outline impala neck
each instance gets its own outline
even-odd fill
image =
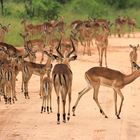
[[[52,62],[51,58],[48,57],[46,64],[46,66],[50,66]]]
[[[140,76],[140,72],[136,70],[136,72],[135,70],[132,74],[125,76],[124,81],[125,85],[126,85],[132,82],[137,78]]]

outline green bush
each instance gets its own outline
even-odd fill
[[[58,2],[55,0],[32,0],[32,5],[25,4],[25,8],[28,16],[32,17],[36,17],[43,18],[48,20],[53,19],[58,17],[60,8],[61,7],[59,2]]]
[[[80,14],[85,14],[85,12],[88,16],[93,17],[100,17],[104,15],[107,15],[108,13],[108,11],[106,5],[104,5],[100,3],[99,3],[95,0],[76,0],[72,2],[73,6],[73,11]]]

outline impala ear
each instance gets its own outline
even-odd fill
[[[58,56],[53,54],[52,56],[53,60],[59,60],[59,57]]]
[[[69,59],[69,61],[73,61],[77,59],[77,55],[73,55],[75,56],[71,56]]]
[[[132,66],[138,70],[140,69],[139,65],[137,64],[136,63],[136,62],[131,63],[134,65]]]
[[[130,44],[129,46],[132,48],[134,47]]]
[[[53,54],[52,57],[53,60],[61,61],[62,62],[64,58],[58,56]]]
[[[8,50],[7,47],[4,46],[2,47],[4,51],[7,51]]]

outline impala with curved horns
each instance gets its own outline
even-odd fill
[[[63,39],[60,39],[58,46],[56,50],[58,54],[59,55],[52,55],[53,58],[59,61],[58,64],[55,65],[52,72],[52,79],[54,86],[55,91],[57,96],[57,103],[58,107],[57,120],[57,124],[60,124],[60,93],[61,95],[63,107],[63,121],[65,124],[66,120],[66,115],[65,110],[66,98],[68,94],[68,113],[67,120],[71,119],[70,118],[71,98],[72,79],[73,75],[71,69],[69,65],[69,62],[74,60],[78,57],[77,56],[75,53],[72,57],[71,55],[75,52],[75,47],[71,36],[72,49],[67,55],[65,58],[60,51],[61,47],[61,40]]]

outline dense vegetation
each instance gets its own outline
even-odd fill
[[[1,5],[1,13],[0,11],[1,17],[0,15],[1,20],[0,22],[3,24],[11,24],[10,31],[8,34],[7,41],[11,43],[17,44],[21,44],[22,40],[19,36],[19,32],[23,31],[22,30],[22,27],[20,23],[21,19],[25,18],[34,22],[40,23],[44,21],[49,21],[49,20],[58,18],[62,15],[63,15],[65,22],[69,23],[73,20],[78,19],[86,19],[89,17],[97,17],[106,18],[112,21],[119,15],[124,15],[137,18],[136,19],[138,24],[140,23],[140,1],[138,0],[5,0],[7,1],[2,0],[0,1]]]

